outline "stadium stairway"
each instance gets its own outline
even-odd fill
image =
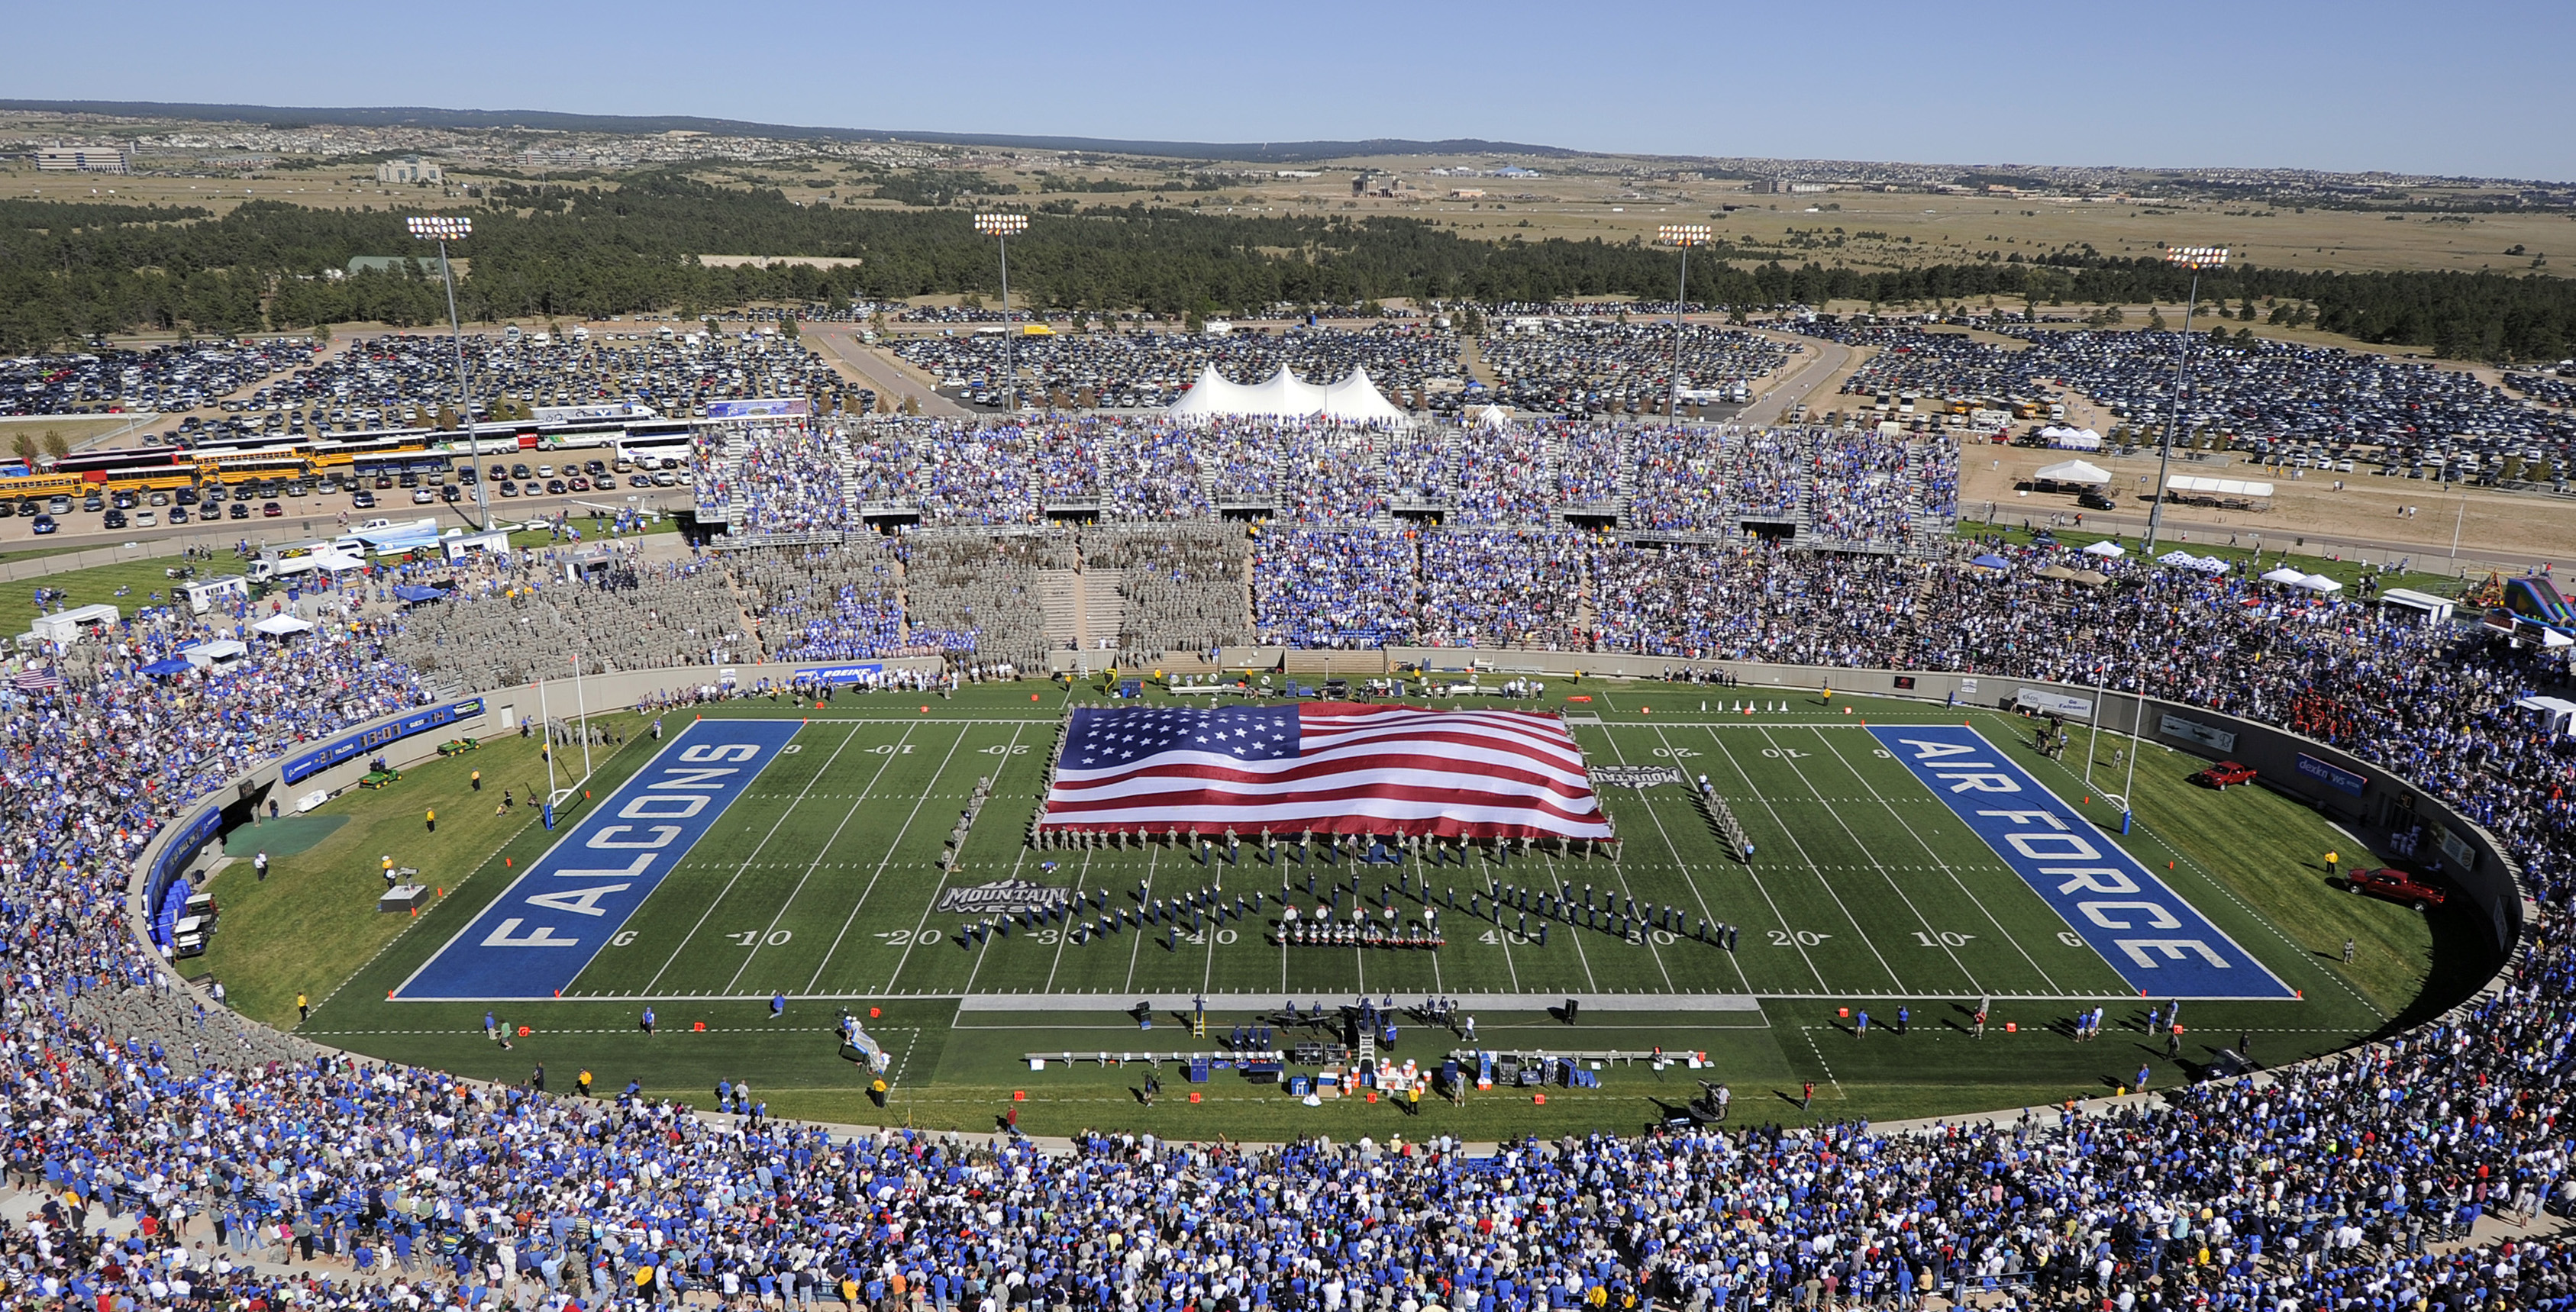
[[[1119,591],[1126,571],[1093,568],[1083,571],[1077,578],[1076,618],[1075,625],[1078,642],[1082,650],[1099,651],[1106,645],[1113,649],[1123,632],[1124,600]]]
[[[859,471],[847,431],[836,431],[836,440],[826,444],[840,484],[846,513],[845,523],[860,524],[862,507],[859,495]]]
[[[727,523],[738,530],[748,523],[748,511],[741,471],[748,440],[738,431],[728,433],[724,441],[722,466],[729,491],[727,506]]]
[[[1062,649],[1079,642],[1082,636],[1082,616],[1083,588],[1079,571],[1060,569],[1037,570],[1036,599],[1045,618],[1045,636],[1049,649]]]

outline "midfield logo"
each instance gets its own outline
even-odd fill
[[[1067,906],[1070,902],[1070,891],[1025,880],[1003,880],[970,887],[952,887],[943,892],[934,910],[935,914],[1007,914],[1038,911]]]
[[[1685,778],[1679,769],[1669,766],[1637,765],[1604,765],[1591,767],[1589,773],[1596,787],[1626,787],[1640,790],[1659,784],[1682,784]]]

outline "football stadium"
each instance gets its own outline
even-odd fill
[[[1878,698],[1592,680],[1536,709],[1527,697],[1471,707],[1230,697],[1213,708],[1168,690],[1114,699],[1094,683],[976,686],[926,706],[900,694],[734,700],[660,720],[599,764],[583,789],[471,870],[430,867],[427,905],[394,921],[330,875],[358,928],[401,931],[355,973],[296,985],[322,1001],[297,1032],[355,1050],[520,1081],[536,1063],[686,1098],[727,1081],[753,1086],[774,1114],[988,1129],[997,1116],[1059,1134],[1108,1119],[1275,1135],[1336,1114],[1457,1133],[1512,1123],[1629,1131],[1714,1117],[1713,1085],[1766,1121],[1949,1113],[2117,1096],[2146,1064],[2176,1082],[2334,1051],[2377,1032],[2417,1001],[2431,965],[2425,916],[2330,884],[2323,858],[2343,841],[2333,825],[2258,788],[2195,788],[2196,758],[2154,749],[2144,820],[2122,839],[2110,742],[2100,738],[2097,792],[2029,715]],[[427,840],[416,808],[479,753],[423,764],[342,809],[408,862]],[[253,935],[270,898],[328,896],[288,860],[227,908]],[[2355,933],[2412,964],[2400,981],[2352,977],[2335,956]],[[238,989],[265,972],[216,956]],[[2098,1009],[2114,1045],[2083,1037]],[[1146,1104],[1148,1073],[1177,1091]],[[369,851],[355,832],[320,851]]]
[[[700,117],[0,101],[0,577],[14,637],[0,663],[0,1305],[29,1309],[437,1312],[1740,1312],[1841,1309],[2344,1312],[2576,1308],[2570,818],[2576,810],[2576,602],[2560,584],[2576,438],[2576,291],[2546,263],[2576,188],[2524,177],[1606,155],[1485,140],[1197,143],[808,129]],[[1143,91],[1215,128],[1256,97],[1173,90],[1205,38],[1002,8],[989,60],[1014,83],[1050,86],[1068,60],[1159,60],[1045,106],[1049,130]],[[26,23],[56,77],[105,51],[160,79],[181,30],[192,62],[271,58],[232,12],[155,18],[109,48]],[[2228,102],[2255,152],[2319,104],[2453,57],[2412,38],[2397,63]],[[1903,111],[1993,152],[1991,87],[1914,79]],[[671,97],[758,76],[788,103],[845,84],[742,63],[718,31]],[[2227,155],[2077,96],[2042,118],[2186,157]],[[2443,158],[2545,160],[2557,138],[2444,118]],[[1726,110],[1833,119],[1870,81],[1822,97],[1758,75]],[[1991,56],[1901,14],[1851,36],[1863,54]],[[607,67],[661,17],[645,5],[525,94]],[[1489,23],[1432,32],[1392,9],[1361,30],[1478,59]],[[2542,38],[2451,68],[2509,100],[2548,78],[2508,75]],[[424,97],[409,36],[367,48],[363,76]],[[913,14],[797,17],[894,53]],[[2348,108],[2327,152],[2423,149]],[[875,58],[869,92],[936,104],[915,60]],[[1581,23],[1551,38],[1567,68],[1633,60]],[[2153,43],[2071,12],[2062,39]]]

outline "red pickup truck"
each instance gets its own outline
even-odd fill
[[[2446,896],[2445,890],[2422,878],[2394,868],[2355,869],[2348,877],[2348,886],[2353,893],[2367,892],[2395,901],[2408,903],[2417,911],[2442,905]]]
[[[2233,761],[2221,761],[2191,776],[2191,780],[2220,790],[2232,785],[2239,785],[2252,782],[2258,773],[2255,769]]]

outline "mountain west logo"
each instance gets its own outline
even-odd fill
[[[1066,906],[1070,901],[1070,891],[1025,880],[1003,880],[970,887],[954,887],[944,890],[934,910],[936,914],[958,914],[977,915],[1031,912]]]
[[[1626,787],[1640,790],[1659,784],[1680,784],[1684,782],[1683,774],[1676,767],[1648,765],[1605,765],[1593,767],[1588,771],[1596,787]]]

